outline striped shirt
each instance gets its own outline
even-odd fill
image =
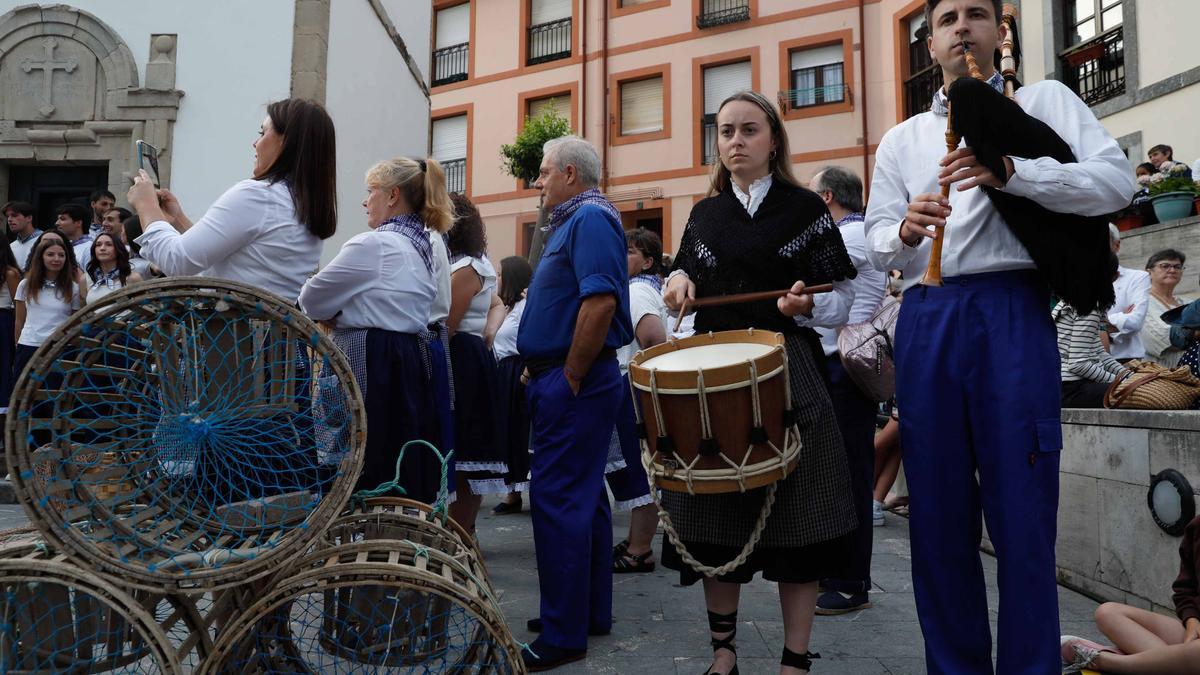
[[[1052,311],[1057,333],[1057,345],[1061,363],[1060,372],[1062,381],[1089,380],[1104,383],[1111,382],[1126,369],[1104,349],[1100,339],[1103,314],[1098,310],[1081,317],[1074,308],[1060,301]]]

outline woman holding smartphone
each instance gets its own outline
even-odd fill
[[[333,236],[337,221],[335,132],[333,122],[321,104],[301,99],[288,99],[270,104],[254,144],[255,156],[252,177],[239,182],[223,194],[198,222],[193,223],[184,213],[178,200],[168,190],[156,190],[149,175],[141,170],[126,198],[146,227],[137,240],[142,256],[169,276],[201,275],[243,282],[274,292],[290,301],[296,300],[306,277],[318,266],[323,240]]]

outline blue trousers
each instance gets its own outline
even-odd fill
[[[947,278],[943,287],[917,286],[905,293],[896,332],[897,399],[905,470],[911,497],[910,512],[913,581],[929,673],[962,675],[993,674],[986,588],[980,557],[981,510],[998,559],[999,600],[996,672],[1007,675],[1060,673],[1058,609],[1054,552],[1061,438],[1058,358],[1048,292],[1032,272],[999,272]]]
[[[620,374],[615,358],[595,363],[584,380],[578,396],[572,393],[560,367],[546,371],[529,381],[527,392],[532,419],[531,508],[540,591],[540,615],[543,622],[542,640],[554,646],[569,649],[586,649],[588,629],[610,629],[612,618],[612,518],[603,478],[610,439],[622,396]]]

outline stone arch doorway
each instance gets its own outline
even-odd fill
[[[152,35],[146,85],[140,84],[137,67],[128,45],[114,30],[93,14],[64,5],[25,5],[0,16],[0,198],[10,194],[10,167],[62,167],[107,166],[102,186],[121,196],[128,185],[128,175],[137,168],[133,142],[142,138],[160,148],[161,181],[169,186],[173,127],[183,93],[175,89],[176,36]],[[44,214],[38,214],[38,223],[44,222]]]

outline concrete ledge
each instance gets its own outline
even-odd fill
[[[1200,431],[1200,411],[1115,410],[1101,409],[1062,409],[1062,424],[1067,425],[1084,425],[1191,431]]]

